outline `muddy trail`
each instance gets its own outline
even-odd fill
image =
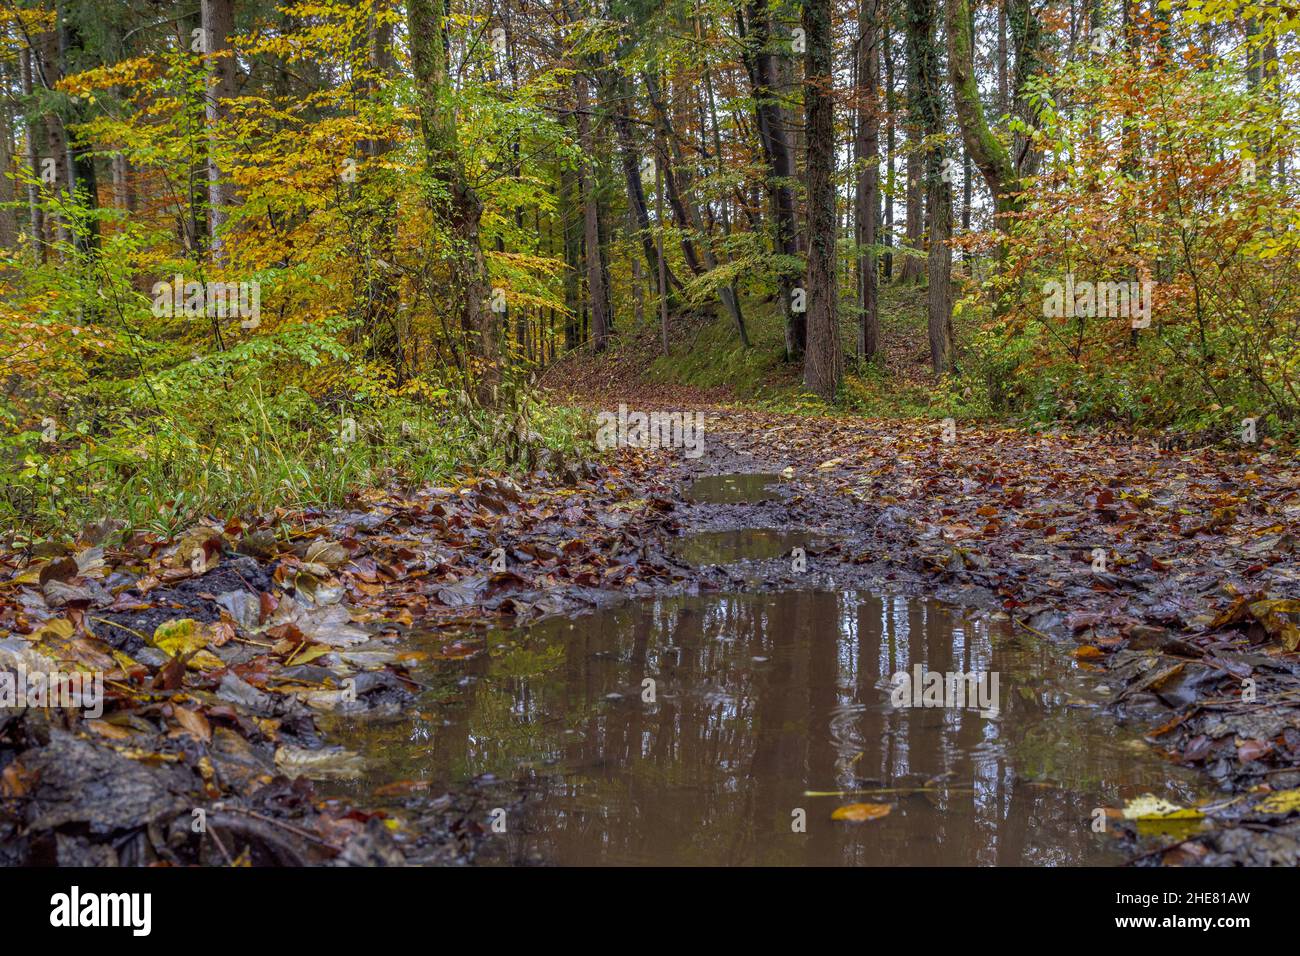
[[[701,452],[624,447],[595,463],[552,460],[528,477],[473,476],[451,487],[361,495],[342,513],[296,512],[194,528],[171,542],[141,533],[112,546],[111,526],[88,529],[78,540],[6,554],[0,605],[0,667],[12,674],[102,673],[103,710],[0,700],[0,862],[101,864],[860,864],[1295,865],[1300,848],[1300,592],[1295,551],[1300,475],[1294,459],[1266,446],[1172,451],[1124,440],[938,424],[797,417],[718,407],[706,411]],[[922,693],[930,675],[981,675],[964,701]]]

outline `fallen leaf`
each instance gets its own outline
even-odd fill
[[[892,804],[854,803],[836,808],[830,817],[834,820],[854,822],[863,822],[882,818],[888,815],[892,809]]]

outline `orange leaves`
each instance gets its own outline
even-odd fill
[[[831,815],[832,820],[857,823],[865,822],[880,819],[890,814],[893,805],[887,804],[863,803],[855,803],[836,808]]]

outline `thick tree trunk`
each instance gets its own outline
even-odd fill
[[[836,194],[834,178],[835,152],[833,82],[833,33],[831,0],[803,0],[802,21],[806,36],[805,79],[805,133],[808,145],[807,180],[808,315],[804,382],[809,389],[827,401],[834,401],[839,387],[843,360],[838,323]]]
[[[409,41],[427,174],[443,188],[430,200],[435,217],[441,218],[453,240],[443,253],[448,269],[449,298],[452,313],[460,316],[462,329],[476,338],[475,350],[482,366],[476,377],[480,403],[494,403],[499,376],[496,325],[488,306],[488,278],[480,241],[481,200],[466,179],[459,151],[455,114],[443,102],[448,83],[448,52],[443,40],[443,23],[447,13],[446,0],[408,0]]]
[[[940,180],[937,163],[929,174],[927,201],[930,212],[930,231],[927,258],[928,285],[927,290],[928,337],[930,346],[932,367],[937,376],[951,369],[954,345],[952,326],[952,284],[951,271],[952,199],[950,183]]]
[[[929,223],[927,262],[928,287],[927,291],[928,331],[932,367],[936,375],[946,372],[951,366],[952,341],[951,318],[952,303],[951,282],[951,257],[952,201],[950,175],[945,174],[943,150],[936,140],[943,130],[943,122],[939,50],[934,35],[937,10],[934,0],[909,0],[907,8],[908,50],[916,85],[912,113],[921,133],[931,145],[925,151],[924,177]]]
[[[907,21],[906,39],[907,62],[906,94],[907,106],[906,131],[909,149],[905,160],[906,190],[905,239],[910,253],[904,257],[899,278],[900,283],[917,283],[923,278],[924,270],[920,257],[914,253],[923,249],[925,228],[924,215],[924,204],[926,197],[924,178],[925,157],[919,148],[925,132],[922,115],[923,80],[921,74],[923,67],[914,44],[913,29],[911,22],[913,0],[908,0],[903,10]]]
[[[855,159],[857,166],[855,201],[855,238],[860,250],[857,264],[858,294],[860,314],[857,350],[860,359],[871,360],[879,350],[879,320],[877,296],[877,257],[874,250],[879,199],[879,77],[880,0],[859,0],[859,32],[857,54],[857,133],[855,145]]]
[[[755,117],[760,144],[768,171],[767,186],[774,223],[774,252],[780,259],[776,268],[780,302],[785,320],[787,359],[803,355],[807,337],[806,313],[792,309],[799,270],[796,264],[799,255],[797,215],[794,187],[796,169],[787,131],[788,124],[776,92],[780,81],[776,59],[771,50],[771,15],[767,0],[749,0],[746,14],[737,20],[742,37],[745,41],[744,56],[754,102]]]
[[[51,214],[53,238],[58,245],[60,258],[66,257],[66,247],[71,237],[68,224],[68,216],[62,211],[70,199],[71,170],[67,140],[63,118],[57,112],[51,111],[44,118],[46,137],[45,148],[47,152],[40,157],[41,175],[44,191],[53,204]],[[35,65],[45,88],[51,88],[62,79],[59,31],[57,27],[39,36],[40,48],[36,53]],[[47,160],[51,160],[52,178],[44,176]]]

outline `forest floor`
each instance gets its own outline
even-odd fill
[[[486,833],[480,780],[442,795],[415,781],[376,794],[331,792],[312,783],[355,776],[368,754],[343,750],[327,729],[334,718],[400,713],[417,705],[422,662],[482,656],[484,627],[513,627],[650,595],[823,589],[913,594],[991,611],[1056,646],[1110,694],[1103,711],[1142,734],[1154,753],[1200,772],[1222,796],[1193,807],[1108,811],[1131,856],[1146,864],[1300,863],[1300,571],[1296,556],[1300,476],[1295,459],[1270,446],[1171,451],[1105,437],[962,424],[947,438],[938,420],[809,416],[725,404],[726,391],[645,382],[590,361],[564,368],[565,396],[590,409],[699,410],[705,418],[703,455],[624,447],[598,463],[553,461],[524,479],[476,475],[453,486],[364,493],[342,512],[281,512],[253,522],[203,523],[171,542],[145,533],[106,547],[111,524],[84,530],[77,540],[2,555],[0,666],[34,673],[76,668],[106,673],[103,715],[34,705],[0,708],[0,864],[472,863]],[[747,567],[686,564],[673,547],[685,532],[745,528],[812,532],[805,568],[783,555]],[[684,490],[701,475],[772,475],[771,493],[728,503],[693,500]],[[436,650],[413,650],[405,638],[416,631],[439,636]]]

